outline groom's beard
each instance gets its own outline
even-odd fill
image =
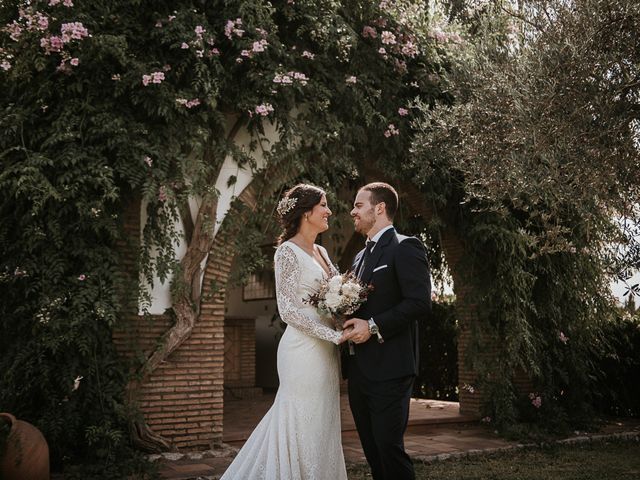
[[[354,228],[356,232],[360,233],[365,236],[368,236],[368,232],[372,229],[375,224],[375,218],[374,209],[372,208],[363,215],[359,215],[358,218],[354,218]]]

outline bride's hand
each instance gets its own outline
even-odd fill
[[[353,327],[347,327],[346,329],[342,330],[342,336],[339,341],[339,344],[341,344],[348,340],[348,339],[350,335],[353,330]]]

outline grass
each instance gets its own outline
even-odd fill
[[[617,441],[568,446],[556,446],[544,449],[535,449],[438,462],[430,464],[415,463],[417,480],[633,480],[640,479],[640,443]],[[371,479],[368,467],[358,466],[349,468],[349,480]]]

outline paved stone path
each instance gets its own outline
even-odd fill
[[[516,442],[510,442],[501,438],[487,425],[482,425],[471,418],[459,415],[459,403],[414,399],[411,404],[409,425],[405,437],[405,446],[408,453],[414,458],[425,460],[434,459],[443,459],[462,455],[520,447]],[[225,409],[225,429],[223,441],[231,447],[226,451],[210,451],[199,454],[190,454],[173,461],[162,458],[160,472],[163,478],[170,480],[216,479],[222,474],[233,458],[234,448],[240,448],[257,423],[270,407],[273,401],[273,395],[265,395],[257,399],[226,402]],[[348,406],[348,402],[344,394],[341,399],[342,415],[342,434],[343,448],[347,463],[364,463],[365,460]],[[600,434],[609,434],[631,430],[638,434],[640,430],[640,420],[623,423],[612,422],[604,427]],[[576,432],[575,439],[586,438]]]

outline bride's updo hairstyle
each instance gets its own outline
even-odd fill
[[[278,245],[294,236],[299,231],[304,214],[311,211],[315,206],[319,204],[323,196],[326,195],[325,191],[318,187],[308,184],[298,184],[285,192],[277,207],[277,214],[281,224],[283,231],[278,239]]]

